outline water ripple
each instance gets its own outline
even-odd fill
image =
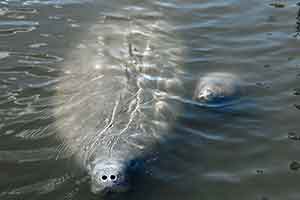
[[[1,162],[16,162],[20,163],[29,162],[34,162],[42,160],[50,160],[55,158],[56,154],[56,149],[54,148],[41,148],[43,149],[31,150],[10,150],[8,151],[0,150],[0,158]]]
[[[8,36],[13,35],[17,33],[26,32],[30,32],[36,29],[36,27],[20,27],[16,28],[0,28],[0,36]]]
[[[14,197],[22,195],[31,194],[29,195],[36,194],[34,195],[40,194],[38,195],[46,194],[58,189],[58,188],[70,179],[73,177],[67,174],[61,177],[52,178],[47,180],[42,181],[32,184],[17,188],[14,189],[9,191],[5,191],[1,193],[0,192],[0,197]]]

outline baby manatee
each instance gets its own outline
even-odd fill
[[[242,89],[242,82],[239,77],[233,74],[225,72],[212,72],[214,73],[209,73],[200,78],[197,83],[193,98],[196,101],[202,103],[213,104],[217,104],[229,102],[241,96],[243,92]]]

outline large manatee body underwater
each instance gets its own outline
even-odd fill
[[[56,89],[57,93],[53,99],[56,106],[53,111],[56,121],[56,126],[59,138],[64,145],[67,152],[74,156],[76,164],[89,175],[91,184],[91,192],[96,193],[102,193],[124,191],[130,188],[130,171],[137,166],[135,160],[140,160],[152,151],[156,144],[163,140],[167,135],[171,134],[170,128],[180,109],[179,103],[174,103],[173,99],[178,99],[183,90],[183,85],[178,78],[184,57],[184,46],[179,36],[174,33],[174,26],[169,18],[150,1],[144,1],[142,5],[128,6],[119,2],[121,8],[117,10],[112,9],[100,16],[98,21],[83,35],[78,43],[78,48],[70,52],[66,60],[61,67],[62,71]],[[198,89],[200,93],[203,83],[200,80]],[[194,95],[203,97],[203,93]]]

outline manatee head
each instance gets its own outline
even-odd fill
[[[212,85],[206,85],[199,89],[199,90],[197,94],[195,94],[194,98],[199,100],[208,101],[212,101],[223,97],[222,92],[220,87]]]
[[[236,76],[233,74],[227,73],[223,72],[225,73],[210,73],[205,76],[201,77],[197,84],[193,99],[200,102],[209,103],[222,103],[235,99],[241,95],[242,91],[242,83],[240,79]]]
[[[90,169],[91,183],[91,191],[95,194],[104,194],[112,192],[123,192],[128,190],[129,188],[129,183],[128,166],[125,162],[118,160],[110,159],[106,159],[108,160],[98,160],[94,162]]]

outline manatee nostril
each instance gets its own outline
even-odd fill
[[[116,176],[115,175],[111,175],[110,178],[111,180],[115,180],[116,178]]]
[[[106,174],[105,176],[104,174],[101,178],[103,178],[101,179],[105,181],[107,178]]]

